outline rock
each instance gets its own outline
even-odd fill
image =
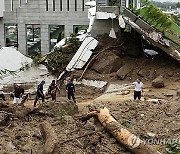
[[[156,88],[160,88],[164,87],[164,81],[162,76],[159,76],[152,81],[152,86]]]
[[[146,101],[151,102],[155,104],[160,102],[160,100],[158,99],[149,99]]]
[[[130,91],[126,90],[127,91],[122,91],[121,95],[126,95],[130,94]]]
[[[144,73],[143,70],[140,70],[137,74],[139,75],[137,76],[144,77]]]
[[[168,76],[171,77],[173,76],[173,72],[168,72]]]
[[[109,54],[106,54],[106,56],[102,56],[104,57],[98,59],[94,64],[92,68],[99,73],[104,74],[109,74],[115,72],[121,67],[123,66],[123,62],[122,62],[121,58],[112,53],[111,54],[107,53]]]
[[[72,116],[66,115],[63,117],[66,119],[67,123],[72,124],[75,122]]]
[[[15,149],[16,148],[11,141],[9,143],[8,141],[7,147],[11,149]]]
[[[141,118],[142,117],[146,116],[144,114],[140,114]]]
[[[125,65],[119,69],[116,74],[122,81],[132,69],[132,67],[128,65]]]
[[[156,135],[156,134],[151,132],[147,132],[147,135],[150,137],[155,137]]]
[[[178,89],[177,94],[177,96],[180,96],[180,89]]]

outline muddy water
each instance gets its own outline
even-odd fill
[[[83,84],[87,86],[92,86],[98,88],[102,88],[107,85],[108,82],[104,81],[94,80],[87,80],[83,79],[82,81],[76,81],[75,79],[74,83],[77,84]]]

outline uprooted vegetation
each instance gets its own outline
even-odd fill
[[[52,52],[49,52],[51,53],[46,55],[48,56],[42,57],[42,61],[46,60],[44,63],[49,71],[54,74],[56,75],[60,75],[58,73],[64,70],[67,65],[70,61],[78,49],[80,45],[80,41],[78,40],[74,34],[71,34],[69,38],[65,40],[66,45],[59,47],[55,47]]]

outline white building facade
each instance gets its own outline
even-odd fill
[[[34,52],[41,52],[42,55],[47,53],[54,45],[58,41],[64,37],[68,36],[75,31],[87,28],[89,24],[88,13],[88,7],[84,5],[91,0],[0,0],[0,46],[12,46],[17,47],[19,51],[25,55],[30,54]],[[94,37],[95,35],[105,33],[109,33],[112,25],[111,23],[111,19],[105,20],[101,20],[99,19],[95,21],[93,29],[91,33]],[[117,10],[122,11],[124,7],[132,6],[138,8],[139,4],[138,0],[117,0],[118,4],[120,5],[116,7],[116,13]],[[96,0],[97,6],[104,8],[109,5],[116,1],[116,0]],[[115,29],[118,30],[118,20],[114,24]],[[112,7],[111,11],[113,12],[114,8]],[[107,9],[103,9],[104,12]]]

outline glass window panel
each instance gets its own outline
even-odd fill
[[[41,52],[41,32],[40,25],[36,24],[38,25],[34,24],[29,24],[27,25],[26,26],[26,43],[28,55],[31,55],[36,54],[40,52]]]
[[[18,29],[17,24],[6,24],[4,25],[5,27],[5,46],[9,47],[12,46],[16,48],[18,48]]]

